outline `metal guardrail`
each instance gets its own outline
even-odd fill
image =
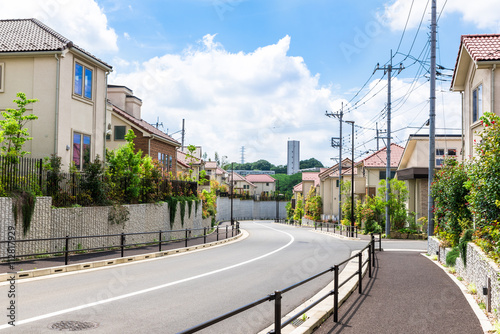
[[[371,242],[356,254],[345,260],[321,272],[306,279],[281,290],[277,290],[267,296],[229,312],[220,316],[178,333],[179,334],[188,334],[197,332],[229,318],[266,302],[274,300],[274,329],[267,334],[281,334],[281,329],[289,324],[306,312],[327,298],[333,295],[334,301],[334,322],[338,322],[338,315],[339,303],[338,299],[339,293],[339,289],[354,277],[358,276],[358,290],[361,295],[362,291],[363,267],[368,263],[368,274],[370,279],[372,276],[372,269],[375,265],[374,256],[375,258],[375,238],[371,233]],[[281,320],[282,315],[281,303],[282,295],[304,284],[330,272],[334,272],[334,289],[330,291],[307,307],[301,310],[282,323]],[[358,258],[358,270],[352,275],[343,281],[339,283],[339,268],[354,258]],[[363,253],[368,249],[368,256],[363,263]]]
[[[151,232],[145,232],[127,233],[100,235],[84,236],[70,236],[51,238],[45,238],[18,240],[0,241],[0,244],[7,244],[8,249],[12,248],[12,244],[32,242],[37,242],[61,240],[65,240],[65,246],[63,250],[49,252],[25,254],[15,254],[15,259],[57,254],[65,256],[65,265],[68,265],[71,253],[79,253],[98,250],[105,251],[120,249],[121,257],[125,257],[125,248],[138,248],[148,246],[158,245],[158,251],[162,252],[162,245],[182,241],[184,241],[186,247],[188,247],[188,241],[196,239],[203,238],[203,243],[206,243],[207,236],[215,232],[217,242],[223,235],[224,239],[240,234],[240,226],[238,221],[235,225],[227,225],[221,230],[218,225],[210,229],[205,228],[174,230],[163,230]],[[77,240],[95,238],[104,238],[106,237],[119,237],[119,244],[115,244],[99,247],[87,248],[69,249],[70,240]],[[158,235],[158,241],[131,243],[126,243],[126,237],[134,235],[150,235],[152,234]],[[164,238],[167,234],[171,234],[175,232],[184,232],[184,238],[171,239],[167,240]],[[6,251],[9,255],[0,257],[0,260],[12,259],[12,253]],[[203,231],[203,233],[192,233],[197,231]]]
[[[322,232],[325,228],[327,232],[333,231],[333,233],[338,233],[338,234],[357,238],[359,229],[357,226],[348,226],[340,224],[327,223],[323,222],[315,222],[314,226],[315,230],[320,229]],[[302,226],[302,224],[293,220],[275,219],[275,222],[289,225],[298,226]]]

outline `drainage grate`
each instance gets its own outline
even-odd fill
[[[50,330],[51,329],[59,331],[82,331],[90,329],[97,328],[98,327],[98,323],[92,322],[70,321],[58,321],[60,322],[53,323],[48,326]]]
[[[290,323],[295,327],[298,327],[302,325],[305,321],[303,319],[299,318],[297,319],[296,319]]]

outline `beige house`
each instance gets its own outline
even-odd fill
[[[204,168],[206,172],[207,176],[208,179],[217,181],[220,185],[224,184],[228,185],[229,182],[228,177],[228,173],[223,169],[217,165],[217,162],[213,161],[208,161],[204,163]]]
[[[176,160],[177,166],[177,172],[188,176],[193,177],[198,181],[199,173],[203,169],[204,161],[197,157],[196,150],[192,156],[180,150],[177,150],[177,162]],[[201,148],[198,149],[201,151]]]
[[[363,199],[361,192],[364,192],[364,196],[368,196],[372,197],[376,195],[379,187],[380,189],[380,181],[386,179],[387,157],[387,148],[384,147],[358,162],[355,167],[359,169],[359,173],[364,179],[364,191],[360,191],[360,194]],[[392,143],[391,146],[391,152],[390,167],[391,173],[390,178],[394,178],[403,154],[404,148],[396,144]],[[361,189],[358,189],[357,193]]]
[[[339,213],[339,203],[338,199],[339,193],[339,171],[338,164],[337,164],[329,168],[320,171],[319,176],[320,183],[319,190],[319,195],[321,196],[323,204],[323,220],[337,220]],[[347,158],[343,160],[342,165],[343,173],[348,170],[351,166],[351,160]]]
[[[245,177],[246,180],[255,185],[255,194],[261,196],[259,195],[264,195],[268,196],[273,194],[276,190],[276,180],[269,175],[265,174],[250,174]]]
[[[87,52],[36,19],[18,19],[16,20],[0,20],[0,110],[18,107],[12,103],[18,92],[24,92],[28,98],[36,98],[40,101],[29,106],[28,112],[38,115],[38,120],[29,123],[27,127],[33,139],[26,144],[25,150],[31,152],[31,157],[42,158],[55,154],[62,158],[63,168],[67,169],[72,162],[77,169],[82,169],[87,161],[93,161],[96,155],[105,156],[105,134],[108,121],[106,117],[106,98],[107,76],[112,70],[111,66]]]
[[[407,204],[408,211],[416,213],[415,219],[428,215],[428,180],[429,158],[429,134],[414,134],[409,136],[403,155],[396,174],[397,179],[405,181],[409,194],[409,198]],[[451,158],[461,161],[462,135],[444,135],[436,134],[435,138],[436,156],[435,168],[440,168],[445,158]]]
[[[233,187],[233,193],[236,194],[241,194],[239,195],[247,194],[251,196],[255,196],[257,186],[250,182],[242,176],[235,172],[231,172],[228,180],[230,185],[232,181]],[[230,188],[229,191],[230,193]]]
[[[138,97],[134,96],[132,90],[124,86],[108,85],[108,114],[107,118],[109,121],[106,134],[106,145],[109,150],[113,150],[121,146],[126,143],[125,135],[131,128],[136,136],[134,140],[135,148],[150,156],[159,162],[164,171],[171,172],[176,175],[177,148],[181,146],[180,143],[142,119],[141,118],[141,110],[142,102]]]
[[[464,137],[463,144],[463,158],[468,159],[474,157],[474,140],[479,138],[478,134],[483,128],[479,119],[486,112],[493,112],[500,116],[500,107],[497,102],[500,98],[500,73],[496,66],[500,65],[500,34],[490,34],[488,35],[462,35],[457,59],[452,80],[451,89],[453,91],[460,92],[462,96],[462,129]]]

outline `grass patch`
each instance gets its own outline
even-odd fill
[[[477,289],[475,284],[474,283],[470,283],[467,288],[469,293],[473,295],[476,295],[477,293]]]

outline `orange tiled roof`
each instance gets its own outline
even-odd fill
[[[250,174],[245,177],[249,182],[256,183],[274,183],[276,180],[272,177],[270,175],[264,174]]]

